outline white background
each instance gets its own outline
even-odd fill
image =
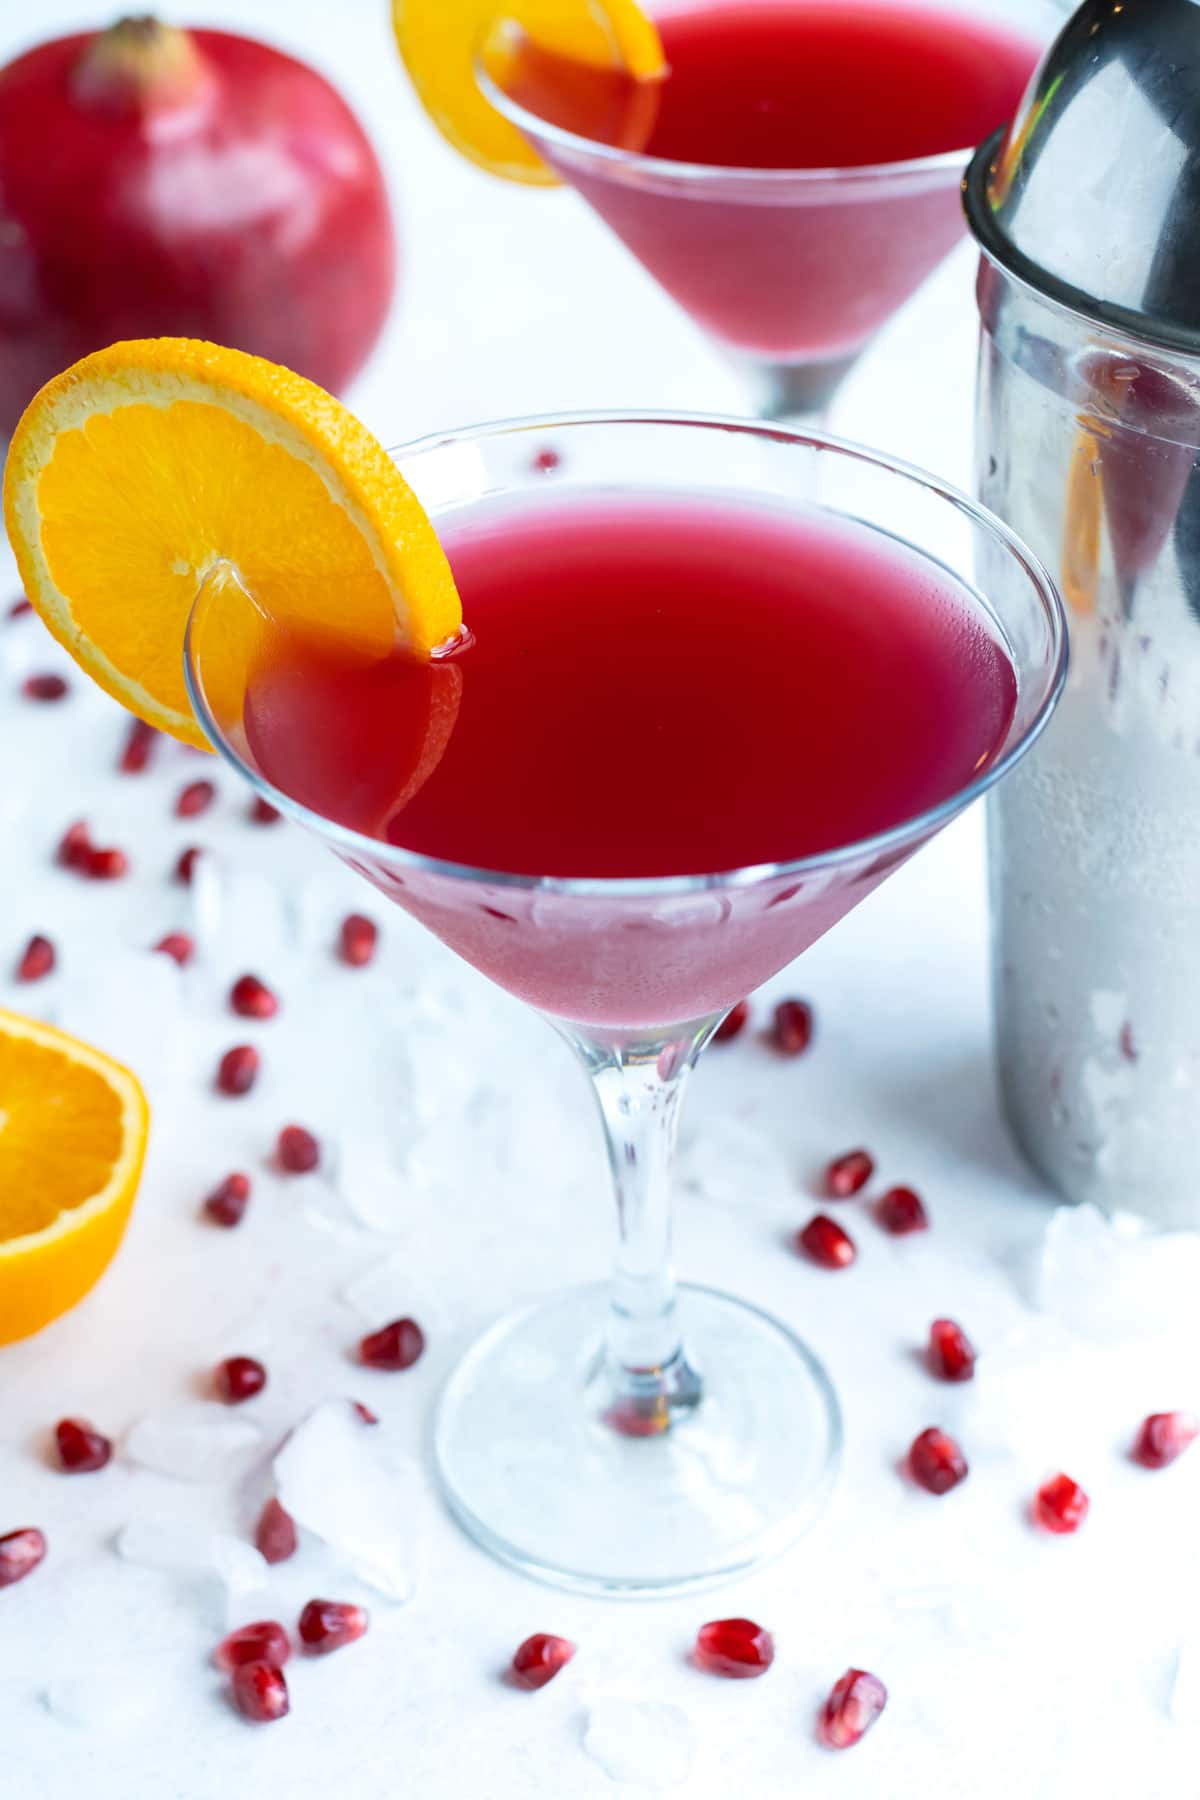
[[[1177,1661],[1196,1616],[1194,1535],[1200,1456],[1157,1478],[1130,1467],[1127,1442],[1143,1414],[1197,1399],[1194,1344],[1170,1333],[1105,1347],[1028,1308],[1026,1275],[1051,1207],[1014,1157],[997,1116],[990,1065],[981,817],[968,817],[773,986],[815,1002],[819,1034],[806,1059],[780,1063],[752,1037],[711,1056],[697,1083],[681,1198],[680,1262],[689,1275],[732,1288],[804,1331],[833,1371],[849,1423],[845,1471],[828,1513],[799,1549],[754,1580],[711,1597],[635,1607],[558,1596],[494,1566],[446,1521],[429,1493],[402,1501],[418,1582],[409,1606],[378,1602],[313,1545],[232,1616],[294,1615],[313,1591],[371,1599],[373,1628],[364,1643],[294,1674],[291,1719],[265,1731],[233,1716],[205,1657],[228,1618],[215,1582],[120,1561],[112,1540],[130,1519],[247,1531],[263,1493],[261,1469],[185,1485],[118,1460],[103,1476],[66,1480],[47,1457],[47,1430],[61,1414],[84,1414],[114,1434],[184,1403],[204,1412],[205,1373],[221,1355],[261,1352],[273,1377],[255,1412],[268,1447],[321,1399],[351,1392],[380,1410],[386,1444],[419,1457],[436,1388],[474,1333],[502,1309],[596,1272],[606,1257],[608,1222],[600,1146],[582,1085],[554,1037],[396,915],[374,970],[345,972],[328,952],[338,914],[368,901],[349,875],[291,830],[256,831],[228,773],[215,812],[189,829],[170,817],[174,791],[201,766],[173,748],[141,782],[111,773],[124,723],[80,678],[63,708],[33,708],[14,696],[23,673],[56,665],[35,622],[0,628],[0,1003],[43,1012],[127,1058],[145,1078],[156,1112],[150,1164],[126,1250],[90,1302],[31,1342],[0,1351],[0,1530],[37,1522],[53,1546],[44,1569],[0,1597],[0,1794],[3,1800],[446,1797],[601,1800],[620,1791],[580,1747],[588,1706],[617,1695],[683,1707],[698,1746],[687,1793],[887,1800],[1123,1800],[1198,1793],[1196,1737],[1167,1713]],[[222,7],[195,0],[187,15],[263,35],[323,66],[358,108],[392,177],[405,237],[404,289],[391,329],[354,399],[387,443],[487,417],[611,404],[737,410],[736,379],[569,195],[526,194],[495,185],[447,153],[415,111],[396,62],[382,0],[244,0]],[[839,401],[835,426],[969,482],[973,259],[965,247],[866,356]],[[885,1179],[918,1184],[935,1220],[927,1239],[890,1241],[857,1206],[844,1211],[862,1254],[849,1274],[825,1275],[791,1254],[788,1235],[810,1215],[813,1176],[830,1155],[864,1141]],[[739,1612],[775,1630],[778,1662],[762,1683],[724,1685],[687,1666],[697,1625]],[[850,1662],[878,1672],[893,1698],[872,1738],[839,1759],[814,1747],[818,1700]],[[960,1432],[973,1466],[966,1486],[941,1502],[906,1486],[895,1466],[916,1431],[936,1421]],[[109,887],[76,883],[49,861],[57,834],[76,815],[134,856],[135,878]],[[362,1329],[405,1310],[427,1325],[429,1354],[408,1376],[367,1375],[349,1356]],[[959,1315],[986,1353],[971,1389],[936,1387],[915,1354],[933,1315]],[[1093,1515],[1077,1540],[1039,1538],[1026,1522],[1028,1496],[1059,1466],[1092,1491]],[[577,1639],[577,1662],[542,1695],[515,1694],[499,1677],[516,1642],[539,1628]],[[313,1124],[328,1147],[332,1178],[285,1182],[264,1169],[275,1130],[291,1117]],[[96,23],[95,7],[1,4],[0,56],[42,34]],[[266,1073],[254,1096],[235,1105],[210,1095],[219,1051],[250,1035],[263,1045]],[[233,1166],[255,1172],[252,1213],[231,1235],[197,1222],[200,1197]],[[249,1031],[223,1010],[228,980],[250,967],[284,995],[280,1019]],[[59,941],[62,971],[36,990],[6,985],[10,960],[35,928]],[[171,926],[199,931],[203,957],[186,977],[144,949]],[[189,897],[166,879],[179,848],[196,840],[215,850],[210,876]],[[372,1162],[389,1138],[405,1174],[389,1187]]]

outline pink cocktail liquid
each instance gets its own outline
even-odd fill
[[[796,955],[908,853],[852,858],[815,874],[662,898],[588,895],[442,875],[387,858],[385,844],[449,863],[533,877],[626,879],[705,874],[822,855],[886,832],[954,797],[996,758],[1012,720],[1016,689],[1011,664],[975,601],[914,553],[865,528],[731,502],[656,495],[485,504],[442,528],[472,637],[463,649],[424,665],[399,652],[371,666],[295,638],[280,642],[247,691],[243,718],[252,754],[269,781],[320,814],[380,840],[380,856],[353,856],[358,866],[486,973],[531,1002],[578,1021],[626,1026],[679,1022],[730,1003]]]
[[[1039,55],[1036,45],[1002,24],[927,4],[901,5],[882,0],[701,0],[666,12],[660,26],[671,75],[659,88],[656,121],[647,129],[645,107],[565,73],[563,65],[530,52],[506,76],[506,92],[529,112],[579,135],[628,143],[632,129],[643,156],[662,160],[663,168],[600,161],[551,138],[537,143],[542,155],[582,194],[669,293],[706,329],[731,347],[780,362],[848,357],[911,295],[962,234],[958,167],[872,173],[871,168],[970,149],[1013,113]],[[665,163],[701,165],[726,171],[829,171],[800,182],[681,179]]]

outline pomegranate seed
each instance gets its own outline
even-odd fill
[[[193,957],[195,948],[194,941],[189,934],[179,932],[166,934],[154,947],[155,952],[168,955],[181,967],[187,966]]]
[[[129,860],[125,852],[116,848],[92,848],[82,869],[89,879],[106,881],[123,878],[129,871]]]
[[[425,1339],[420,1327],[410,1318],[400,1318],[365,1336],[360,1341],[359,1356],[365,1366],[384,1371],[402,1371],[411,1367],[420,1359],[425,1347]]]
[[[331,1653],[360,1638],[368,1628],[368,1615],[366,1609],[357,1605],[319,1599],[309,1600],[301,1612],[298,1627],[300,1638],[309,1654],[323,1655]]]
[[[947,1381],[960,1382],[973,1379],[977,1352],[960,1326],[950,1319],[937,1319],[931,1324],[928,1355],[931,1372],[937,1377]]]
[[[1200,1420],[1184,1410],[1147,1416],[1141,1427],[1133,1451],[1134,1458],[1146,1468],[1161,1469],[1172,1463],[1187,1450],[1200,1433]]]
[[[233,1011],[240,1016],[264,1020],[274,1017],[279,1009],[279,1003],[274,993],[256,976],[248,974],[241,977],[234,983],[230,993],[230,1003]]]
[[[251,1045],[238,1045],[226,1052],[219,1062],[215,1085],[220,1092],[231,1097],[244,1095],[252,1088],[258,1076],[261,1060],[258,1051]]]
[[[176,816],[180,818],[191,818],[206,812],[212,804],[216,796],[216,789],[213,783],[207,780],[198,780],[185,786],[178,795],[174,810]]]
[[[379,1421],[378,1415],[361,1402],[353,1401],[351,1404],[356,1415],[363,1424],[369,1426],[378,1425]]]
[[[275,1620],[264,1620],[248,1624],[229,1633],[217,1647],[213,1654],[213,1661],[216,1667],[226,1672],[248,1663],[260,1662],[277,1669],[283,1667],[290,1658],[291,1645],[285,1628]]]
[[[194,878],[195,863],[202,852],[200,847],[194,846],[186,849],[182,852],[175,865],[172,877],[181,884],[190,886]]]
[[[27,615],[33,611],[31,602],[23,596],[14,600],[9,606],[7,616],[13,620]]]
[[[276,1497],[266,1501],[259,1518],[255,1535],[256,1548],[268,1563],[273,1565],[287,1560],[296,1553],[298,1538],[295,1522]]]
[[[68,682],[59,674],[41,674],[28,676],[22,684],[22,690],[26,698],[38,702],[56,702],[64,698],[68,691]]]
[[[361,914],[350,914],[343,920],[339,935],[339,953],[342,961],[353,967],[361,967],[370,963],[375,955],[379,933],[375,922]]]
[[[828,1165],[825,1175],[826,1192],[833,1198],[844,1199],[858,1193],[870,1179],[874,1171],[874,1160],[865,1149],[855,1149],[836,1158]]]
[[[797,1235],[797,1246],[819,1265],[832,1269],[848,1268],[856,1259],[857,1251],[853,1241],[840,1225],[826,1215],[817,1213]]]
[[[544,448],[535,455],[533,462],[533,468],[536,472],[545,474],[553,472],[559,468],[561,461],[560,453],[551,448]]]
[[[85,821],[77,821],[67,828],[57,848],[56,859],[60,866],[80,871],[85,869],[93,851],[89,828]]]
[[[863,1670],[849,1669],[835,1684],[821,1711],[818,1729],[818,1737],[828,1748],[841,1750],[855,1745],[874,1724],[887,1704],[887,1689],[878,1678]]]
[[[731,1041],[740,1035],[749,1021],[751,1009],[748,1000],[742,1000],[731,1008],[714,1032],[712,1042],[722,1043]]]
[[[112,1441],[84,1421],[77,1419],[63,1419],[55,1426],[55,1435],[61,1465],[64,1471],[72,1473],[96,1472],[110,1461],[112,1453]]]
[[[248,1662],[235,1667],[232,1673],[232,1691],[235,1704],[244,1717],[254,1722],[272,1722],[285,1716],[289,1710],[289,1700],[286,1679],[281,1669],[267,1662]]]
[[[227,1228],[237,1227],[244,1215],[251,1193],[250,1178],[245,1173],[236,1172],[228,1175],[203,1202],[204,1211],[213,1222]]]
[[[533,1692],[547,1685],[575,1656],[577,1646],[571,1641],[556,1635],[539,1633],[530,1636],[519,1645],[512,1658],[511,1673],[514,1683]]]
[[[130,723],[125,743],[118,762],[119,771],[126,774],[139,774],[146,770],[157,745],[159,734],[155,728],[138,718],[134,718]]]
[[[878,1218],[884,1229],[895,1235],[903,1235],[928,1229],[929,1221],[923,1202],[915,1190],[905,1186],[898,1186],[887,1191],[878,1203]]]
[[[1041,1526],[1052,1533],[1063,1535],[1075,1533],[1084,1522],[1089,1511],[1090,1501],[1083,1489],[1068,1475],[1060,1473],[1046,1482],[1038,1491],[1034,1503],[1034,1517]]]
[[[254,1397],[265,1388],[267,1381],[267,1371],[261,1362],[254,1358],[246,1356],[233,1356],[218,1364],[214,1372],[214,1383],[217,1396],[227,1404],[240,1404]]]
[[[46,1538],[39,1529],[31,1527],[17,1530],[0,1537],[0,1589],[12,1585],[28,1576],[43,1560],[47,1552]]]
[[[698,1632],[693,1655],[697,1664],[708,1672],[736,1679],[754,1678],[764,1674],[774,1661],[774,1645],[772,1635],[754,1622],[744,1618],[730,1618],[705,1624]]]
[[[30,983],[43,979],[53,971],[56,961],[56,954],[53,943],[42,935],[34,935],[30,939],[19,961],[16,972],[16,979],[23,983]]]
[[[321,1152],[319,1142],[313,1134],[303,1127],[294,1124],[285,1127],[280,1131],[277,1141],[277,1158],[280,1168],[285,1172],[297,1174],[310,1172],[318,1167]]]
[[[775,1006],[769,1038],[772,1046],[782,1056],[793,1057],[802,1054],[809,1046],[813,1033],[813,1011],[809,1004],[801,1000],[785,999]]]
[[[1131,1024],[1127,1021],[1121,1025],[1119,1036],[1119,1047],[1120,1053],[1125,1060],[1135,1063],[1139,1060],[1139,1053]]]
[[[252,802],[247,815],[251,822],[265,826],[280,822],[283,814],[270,803],[261,797],[256,797]]]
[[[945,1494],[965,1479],[968,1473],[968,1465],[957,1442],[939,1428],[931,1427],[920,1433],[911,1446],[909,1454],[909,1464],[912,1475],[919,1485],[935,1495]]]

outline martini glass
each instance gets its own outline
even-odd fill
[[[476,80],[491,105],[514,125],[560,179],[575,189],[664,289],[739,367],[755,414],[819,427],[841,383],[873,336],[916,291],[964,235],[960,189],[972,146],[905,160],[826,168],[726,167],[643,154],[578,130],[584,112],[578,91],[515,28],[505,27],[488,39],[476,62]],[[976,17],[971,31],[996,30],[992,59],[1018,85],[1037,60],[1034,39]],[[643,143],[648,133],[636,131],[637,86],[633,100],[608,112]],[[945,32],[957,29],[954,9],[941,9]],[[845,107],[870,105],[849,86]],[[938,12],[924,5],[926,29],[935,30]],[[973,53],[986,59],[990,45],[983,35]],[[994,125],[989,114],[979,118],[979,136]],[[731,16],[739,0],[725,0]]]
[[[246,701],[222,654],[230,608],[254,601],[221,569],[202,586],[188,631],[187,680],[195,711],[214,746],[257,789],[492,980],[540,1011],[574,1049],[595,1090],[615,1189],[619,1238],[612,1281],[556,1295],[499,1322],[465,1356],[440,1399],[434,1452],[445,1499],[467,1530],[499,1558],[564,1587],[618,1594],[665,1594],[732,1578],[785,1547],[816,1515],[834,1478],[842,1435],[837,1400],[820,1362],[786,1324],[727,1294],[676,1284],[671,1262],[671,1154],[688,1075],[729,1007],[792,960],[1016,762],[1045,725],[1064,677],[1066,632],[1051,580],[1000,521],[921,472],[849,444],[727,418],[602,415],[490,425],[397,450],[395,459],[438,525],[451,535],[538,491],[567,510],[600,496],[767,503],[828,524],[857,521],[918,558],[931,578],[920,603],[938,608],[938,583],[956,585],[1011,665],[1017,685],[1011,723],[991,762],[939,805],[874,836],[792,862],[657,878],[585,879],[513,874],[430,859],[324,818],[266,780],[249,746]],[[651,731],[645,774],[670,806],[670,763]],[[541,452],[550,443],[560,458],[549,489]]]

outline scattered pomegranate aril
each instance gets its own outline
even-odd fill
[[[77,821],[68,827],[57,847],[56,860],[60,866],[80,871],[85,868],[93,850],[88,824],[84,821]]]
[[[230,1003],[233,1011],[240,1016],[264,1020],[274,1017],[279,1009],[279,1003],[274,993],[256,976],[248,974],[239,978],[233,985],[230,995]]]
[[[34,674],[25,679],[22,685],[22,692],[27,699],[37,702],[47,703],[61,701],[69,691],[66,679],[59,674]]]
[[[307,1602],[300,1615],[298,1629],[303,1646],[311,1654],[329,1654],[362,1637],[368,1628],[368,1614],[365,1608],[352,1604],[319,1599]]]
[[[729,1618],[704,1624],[698,1632],[692,1659],[707,1672],[735,1679],[753,1678],[764,1674],[774,1661],[774,1643],[771,1634],[753,1621],[743,1618]]]
[[[31,983],[45,978],[53,971],[56,961],[56,953],[53,943],[46,937],[34,934],[30,939],[17,965],[16,978],[21,983]]]
[[[180,932],[166,934],[154,947],[154,952],[168,955],[181,967],[187,966],[193,958],[195,949],[194,941],[190,935]]]
[[[948,1492],[964,1480],[968,1473],[968,1465],[957,1442],[941,1429],[930,1427],[919,1434],[912,1444],[909,1454],[909,1467],[915,1481],[930,1493],[940,1496]]]
[[[382,1371],[397,1372],[410,1368],[420,1359],[425,1347],[424,1333],[412,1318],[400,1318],[363,1337],[359,1345],[359,1355],[363,1365]]]
[[[286,1679],[281,1669],[271,1663],[263,1661],[239,1664],[232,1670],[232,1692],[235,1703],[242,1715],[252,1722],[272,1722],[287,1715],[290,1705]]]
[[[16,1530],[0,1537],[0,1588],[11,1586],[28,1576],[46,1558],[47,1544],[43,1533],[37,1528],[29,1527]]]
[[[184,850],[179,857],[174,867],[173,878],[182,885],[190,886],[194,878],[195,864],[202,851],[200,847],[194,846]]]
[[[511,1664],[511,1677],[516,1684],[530,1691],[535,1691],[547,1685],[575,1656],[577,1646],[571,1641],[556,1635],[539,1633],[532,1635],[522,1642],[514,1653]]]
[[[832,1160],[825,1171],[825,1189],[831,1197],[841,1199],[850,1197],[859,1192],[867,1183],[874,1172],[874,1160],[866,1150],[859,1148],[846,1153]]]
[[[551,448],[543,448],[534,455],[532,466],[535,472],[545,474],[554,472],[559,468],[561,461],[560,453]]]
[[[364,1404],[353,1400],[351,1404],[356,1415],[362,1424],[369,1426],[375,1426],[379,1424],[379,1416]]]
[[[96,1430],[86,1421],[68,1418],[58,1422],[55,1428],[55,1436],[60,1463],[64,1471],[70,1473],[97,1472],[110,1461],[113,1447],[111,1440]]]
[[[277,1498],[271,1497],[265,1502],[256,1527],[255,1536],[256,1547],[267,1563],[274,1565],[287,1560],[294,1555],[298,1546],[298,1536],[295,1522]]]
[[[6,616],[11,620],[31,614],[33,610],[32,604],[26,597],[21,596],[10,603]]]
[[[180,818],[189,818],[201,815],[211,807],[216,796],[216,786],[210,781],[203,779],[188,784],[182,789],[177,798],[174,810],[176,816]]]
[[[1148,1415],[1141,1425],[1133,1450],[1133,1458],[1147,1469],[1161,1469],[1167,1467],[1186,1451],[1200,1434],[1200,1419],[1185,1410]]]
[[[876,1722],[887,1704],[887,1691],[883,1683],[869,1672],[850,1668],[835,1684],[821,1711],[818,1727],[818,1737],[826,1747],[839,1750],[854,1746]]]
[[[973,1379],[977,1353],[961,1327],[952,1320],[942,1318],[934,1321],[930,1328],[928,1355],[930,1370],[939,1379],[956,1382]]]
[[[278,1669],[287,1663],[291,1654],[291,1645],[285,1628],[276,1620],[264,1620],[248,1624],[230,1632],[217,1647],[213,1654],[214,1665],[226,1672],[248,1663],[261,1662]]]
[[[125,852],[117,848],[91,848],[82,870],[88,879],[102,881],[121,879],[129,872],[129,860]]]
[[[749,1022],[751,1010],[749,1001],[744,999],[731,1008],[714,1032],[712,1042],[717,1043],[725,1043],[733,1040],[741,1034]]]
[[[768,1040],[777,1053],[791,1058],[800,1055],[809,1047],[813,1033],[813,1012],[809,1003],[796,999],[785,999],[775,1006]]]
[[[203,1210],[214,1223],[226,1228],[237,1227],[244,1215],[251,1195],[251,1181],[245,1173],[235,1172],[228,1175],[204,1201]]]
[[[258,1051],[251,1045],[238,1045],[226,1052],[219,1062],[215,1085],[220,1092],[231,1097],[242,1096],[252,1088],[258,1076],[261,1061]]]
[[[1073,1534],[1085,1522],[1090,1506],[1089,1497],[1076,1481],[1060,1472],[1041,1486],[1035,1497],[1033,1510],[1035,1519],[1044,1529],[1059,1535]]]
[[[130,723],[124,746],[118,762],[119,772],[126,774],[141,774],[147,769],[158,742],[159,734],[155,728],[139,718],[134,718]]]
[[[214,1372],[214,1386],[217,1397],[228,1404],[241,1404],[259,1394],[267,1385],[267,1372],[265,1366],[257,1359],[241,1355],[228,1358],[218,1364]]]
[[[858,1252],[852,1239],[837,1222],[823,1214],[816,1214],[797,1235],[796,1241],[799,1248],[820,1266],[832,1269],[840,1269],[853,1265]]]
[[[878,1202],[877,1215],[882,1227],[893,1235],[904,1235],[928,1229],[929,1221],[923,1202],[914,1189],[904,1186],[897,1186],[887,1191]]]
[[[308,1173],[316,1169],[320,1161],[320,1144],[316,1137],[304,1127],[293,1124],[285,1127],[279,1133],[276,1147],[278,1164],[281,1170],[294,1174]]]
[[[372,961],[377,948],[379,932],[376,923],[364,915],[350,914],[342,922],[339,934],[339,954],[342,961],[353,967],[364,967]]]
[[[283,816],[281,812],[269,802],[260,797],[255,797],[248,810],[247,816],[252,823],[263,826],[268,826],[280,822]]]

